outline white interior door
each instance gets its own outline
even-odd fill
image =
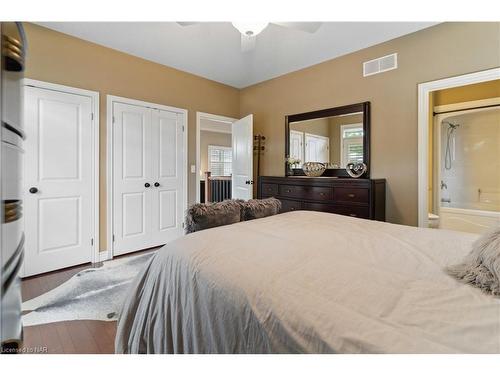
[[[121,103],[113,103],[113,230],[113,252],[115,256],[136,250],[147,248],[152,241],[152,223],[151,210],[153,191],[152,159],[151,108]]]
[[[251,114],[241,119],[236,121],[232,125],[232,199],[243,199],[247,200],[253,198],[253,116]]]
[[[184,114],[138,105],[114,102],[113,107],[113,254],[118,255],[165,244],[183,234],[182,226],[186,196],[183,163],[186,150],[184,144]]]
[[[305,162],[316,162],[329,163],[329,137],[320,136],[315,134],[311,134],[305,133]]]
[[[304,154],[303,156],[304,147],[303,142],[304,144],[304,133],[299,131],[291,130],[290,133],[290,157],[293,158],[298,159],[301,161],[299,165],[300,167],[304,161]]]
[[[156,246],[164,244],[182,235],[183,231],[182,225],[183,219],[183,203],[186,199],[184,185],[183,156],[185,152],[183,138],[183,115],[168,111],[152,109],[152,169],[153,173],[152,194],[152,215],[153,235],[151,246]]]
[[[93,249],[92,243],[93,231],[93,205],[92,188],[93,184],[92,115],[92,99],[88,96],[79,95],[33,87],[26,87],[25,104],[25,124],[26,128],[25,157],[25,181],[24,186],[26,243],[25,276],[46,272],[91,261]]]

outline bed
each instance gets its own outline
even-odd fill
[[[168,244],[158,251],[135,280],[119,317],[115,347],[117,353],[500,353],[500,300],[455,280],[443,272],[443,267],[460,261],[469,251],[475,235],[442,230],[416,228],[317,212],[297,211],[193,233]]]

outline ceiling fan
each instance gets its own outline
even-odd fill
[[[280,26],[299,30],[310,33],[315,33],[323,23],[321,22],[232,22],[232,24],[241,34],[241,48],[242,52],[247,52],[254,49],[257,35],[265,29],[270,23]],[[199,24],[202,22],[176,22],[182,26],[189,26]]]

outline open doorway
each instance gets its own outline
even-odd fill
[[[488,70],[419,84],[418,129],[418,166],[419,174],[418,197],[418,226],[460,230],[479,234],[493,225],[498,225],[500,211],[497,206],[500,195],[497,176],[490,172],[498,165],[498,152],[497,141],[499,125],[497,112],[498,102],[498,80],[500,68]],[[487,170],[481,169],[487,164]]]
[[[197,143],[196,182],[196,202],[201,203],[220,201],[231,198],[232,154],[232,124],[237,120],[232,118],[205,113],[197,112]]]

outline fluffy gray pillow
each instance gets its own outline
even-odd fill
[[[466,257],[463,263],[457,265],[451,266],[446,269],[447,273],[456,278],[460,281],[471,285],[480,289],[485,292],[496,296],[500,296],[500,227],[487,232],[474,242],[472,250]]]
[[[278,199],[271,197],[272,198],[260,199],[252,199],[241,203],[242,205],[242,213],[241,211],[243,221],[261,218],[278,214],[281,208],[281,203]]]
[[[240,221],[241,215],[241,201],[237,200],[228,200],[216,203],[200,204],[195,204],[188,209],[186,215],[186,233],[190,233],[214,227],[236,223]]]

